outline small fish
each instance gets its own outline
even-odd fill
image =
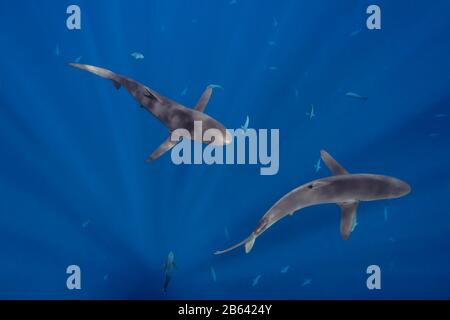
[[[246,120],[244,124],[244,125],[241,126],[241,129],[243,129],[245,133],[248,129],[249,123],[249,117],[247,114]]]
[[[224,229],[225,237],[228,239],[226,240],[230,240],[230,237],[227,227],[224,227]]]
[[[441,114],[443,113],[439,114],[435,114],[435,118],[443,118],[449,116],[446,114]]]
[[[89,225],[90,221],[90,219],[88,219],[82,223],[82,227],[85,228]]]
[[[58,43],[55,48],[55,54],[56,56],[60,56],[60,49]]]
[[[104,281],[108,280],[109,276],[110,275],[106,274],[103,276],[103,279]]]
[[[229,3],[229,5],[233,5],[237,3],[237,0],[231,0]]]
[[[270,71],[274,71],[278,70],[278,67],[274,66],[270,66],[269,69]]]
[[[253,279],[252,286],[254,287],[258,284],[260,279],[262,276],[263,275],[258,275]]]
[[[361,100],[366,101],[368,98],[364,96],[362,96],[356,93],[352,92],[347,92],[345,95],[352,98]]]
[[[79,56],[75,59],[75,63],[79,63],[81,61],[82,57],[83,56]]]
[[[321,158],[319,158],[317,162],[314,166],[316,174],[321,168]]]
[[[289,271],[290,266],[288,265],[286,266],[283,268],[282,268],[280,272],[283,274],[287,273],[288,269]]]
[[[296,88],[294,92],[295,96],[295,99],[298,100],[299,98],[299,90]]]
[[[215,84],[210,84],[209,87],[213,89],[217,89],[216,88],[224,90],[224,89],[221,85]]]
[[[361,29],[359,29],[354,31],[349,35],[352,37],[358,34],[363,30]]]
[[[278,26],[278,21],[275,16],[274,18],[273,16],[273,20],[272,24],[274,28],[277,28]]]
[[[384,221],[386,222],[388,219],[388,212],[387,207],[384,207]]]
[[[394,237],[390,237],[388,240],[391,242],[396,242],[396,239]]]
[[[196,23],[199,21],[196,19],[192,19],[191,22],[195,24]]]
[[[138,52],[135,52],[131,53],[131,56],[137,60],[144,59],[144,55],[142,53]]]
[[[306,113],[306,115],[310,116],[309,117],[309,120],[312,120],[313,117],[315,117],[314,106],[315,105],[311,104],[311,111]]]
[[[357,219],[355,215],[355,217],[354,222],[352,226],[351,232],[353,232],[358,225]]]
[[[302,287],[306,286],[307,285],[311,284],[312,280],[313,279],[305,279],[303,283],[302,282]]]
[[[215,269],[211,266],[210,269],[211,274],[213,281],[214,282],[218,281],[217,280]]]
[[[275,41],[268,41],[268,45],[272,46],[276,46],[277,45]]]
[[[188,90],[188,87],[187,87],[185,88],[184,88],[180,94],[181,96],[185,96]]]
[[[431,133],[430,132],[429,137],[434,138],[440,136],[440,134],[438,133]]]

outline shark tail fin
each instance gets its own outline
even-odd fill
[[[215,255],[219,255],[233,250],[243,245],[245,245],[245,252],[248,253],[250,252],[254,244],[256,238],[253,234],[251,235],[242,241],[235,245],[227,249],[219,251],[214,252]]]
[[[121,77],[121,76],[109,70],[102,68],[90,65],[85,64],[73,63],[69,63],[69,65],[75,68],[76,68],[90,72],[99,76],[106,79],[111,80],[113,84],[116,89],[120,89],[121,85],[119,81]]]

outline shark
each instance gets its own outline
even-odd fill
[[[175,260],[174,258],[174,254],[171,250],[168,255],[167,259],[163,266],[164,270],[164,278],[163,291],[166,292],[171,278],[170,274],[173,269],[176,268]]]
[[[323,161],[332,173],[332,176],[311,181],[300,186],[285,195],[270,208],[265,215],[261,218],[253,232],[246,238],[237,244],[227,249],[215,252],[216,255],[225,253],[244,245],[246,254],[250,252],[257,238],[275,223],[284,218],[292,215],[299,210],[310,206],[331,203],[335,203],[341,208],[340,232],[343,239],[348,240],[355,221],[359,202],[398,198],[406,195],[411,192],[411,187],[405,182],[396,178],[388,176],[376,174],[367,174],[361,173],[355,174],[351,174],[343,167],[328,153],[324,150],[321,150],[321,157]]]
[[[137,100],[141,107],[145,109],[155,117],[167,128],[169,132],[168,136],[162,144],[147,158],[147,161],[154,161],[181,141],[173,141],[170,134],[177,129],[186,129],[190,134],[192,139],[195,139],[202,143],[220,146],[232,143],[232,137],[229,131],[219,121],[203,112],[209,101],[213,88],[217,88],[217,85],[208,85],[193,109],[188,108],[179,103],[167,98],[137,81],[103,68],[85,64],[69,63],[70,66],[87,71],[111,81],[116,89],[120,89],[122,86]],[[216,129],[222,134],[215,136],[214,141],[209,141],[203,140],[203,134],[209,129]],[[199,121],[202,123],[202,130],[201,134],[194,134],[194,122]]]

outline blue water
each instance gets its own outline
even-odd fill
[[[365,26],[367,6],[374,1],[294,1],[219,0],[77,1],[82,13],[82,30],[69,31],[66,27],[66,9],[70,2],[44,1],[0,2],[0,298],[120,298],[155,299],[210,298],[342,299],[353,298],[450,298],[450,41],[450,1],[375,1],[382,9],[382,30],[369,31]],[[133,78],[187,106],[193,106],[208,83],[220,84],[225,90],[215,90],[205,111],[230,128],[239,128],[249,115],[249,128],[280,129],[280,169],[277,175],[261,177],[258,165],[173,165],[169,153],[149,164],[143,160],[168,136],[165,127],[140,107],[125,90],[116,91],[108,81],[66,65],[81,56],[80,62],[105,67]],[[383,173],[409,182],[413,192],[400,199],[361,203],[358,210],[358,225],[347,242],[339,234],[339,207],[331,204],[307,208],[275,224],[258,239],[248,256],[242,248],[218,257],[211,254],[241,240],[251,232],[262,215],[284,194],[307,181],[330,175],[325,165],[316,173],[314,167],[323,148],[351,172]],[[166,295],[163,291],[163,265],[170,250],[175,253],[176,266]],[[366,289],[366,268],[373,263],[381,267],[381,290]],[[66,289],[66,267],[75,264],[81,267],[81,290]],[[346,91],[368,96],[367,102],[347,97]],[[146,58],[137,61],[129,54],[140,51]],[[309,121],[310,104],[314,105],[316,116]],[[211,275],[211,267],[216,271],[216,283]],[[258,284],[251,285],[259,274]]]

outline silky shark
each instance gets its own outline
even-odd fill
[[[285,217],[293,214],[300,209],[319,204],[336,203],[341,209],[341,214],[340,231],[343,239],[348,240],[355,221],[357,208],[360,201],[368,201],[397,198],[401,197],[409,193],[411,189],[408,184],[398,179],[388,176],[372,174],[351,174],[326,152],[321,150],[321,158],[333,174],[329,177],[315,180],[300,186],[284,196],[270,208],[268,212],[262,217],[254,231],[245,239],[241,242],[223,251],[216,251],[215,254],[222,254],[244,245],[246,253],[250,252],[254,244],[256,238],[260,235],[276,222]]]
[[[175,129],[187,129],[193,138],[203,143],[217,145],[222,145],[231,143],[232,139],[231,135],[221,123],[203,112],[216,85],[211,85],[207,87],[193,109],[190,109],[172,100],[163,96],[144,85],[134,80],[118,74],[106,69],[90,65],[74,63],[68,63],[73,67],[88,71],[101,77],[111,80],[115,88],[118,89],[122,86],[137,100],[139,104],[157,118],[161,123],[167,127],[169,131],[169,135],[166,139],[147,159],[148,162],[156,159],[176,145],[180,141],[172,141],[171,134]],[[203,136],[204,132],[209,129],[216,129],[220,131],[221,135],[216,135],[213,141],[204,141]],[[202,132],[198,134],[194,134],[194,121],[201,121],[202,125]]]

